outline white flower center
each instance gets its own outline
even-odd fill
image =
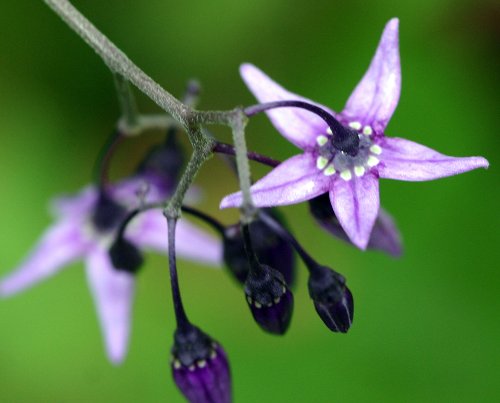
[[[382,149],[379,145],[375,144],[370,136],[374,133],[371,126],[366,125],[364,126],[358,121],[349,122],[348,126],[358,132],[360,141],[359,150],[357,156],[351,156],[341,151],[335,149],[330,142],[332,133],[329,127],[325,134],[321,134],[317,136],[316,140],[318,147],[318,156],[316,162],[316,167],[326,176],[331,176],[338,173],[341,178],[346,181],[351,180],[354,176],[361,177],[367,173],[372,168],[379,164],[380,160],[376,157],[382,153]]]

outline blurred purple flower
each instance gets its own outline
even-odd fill
[[[356,133],[359,137],[359,148],[356,155],[352,156],[334,148],[332,144],[332,132],[323,119],[307,110],[295,108],[282,108],[270,110],[266,112],[276,128],[284,137],[303,150],[303,154],[294,156],[285,161],[251,187],[253,199],[258,208],[299,203],[329,192],[331,204],[338,220],[352,242],[362,250],[367,247],[372,229],[379,212],[379,191],[378,178],[384,178],[411,181],[425,181],[458,174],[481,167],[488,168],[488,161],[481,157],[456,158],[443,155],[422,145],[400,138],[388,138],[384,136],[384,131],[398,103],[401,80],[398,41],[398,19],[392,19],[386,26],[374,57],[365,75],[349,98],[343,111],[337,114],[327,108],[285,90],[253,65],[243,64],[240,71],[243,79],[260,102],[291,100],[301,101],[316,105],[330,112],[348,131]],[[242,200],[241,191],[225,197],[221,203],[221,208],[240,206]]]
[[[145,183],[149,186],[144,201],[148,203],[159,202],[166,196],[166,192],[157,182],[146,176],[125,180],[110,186],[105,197],[93,186],[87,187],[75,196],[57,199],[52,206],[57,220],[42,236],[35,248],[24,262],[0,282],[0,297],[4,298],[17,293],[55,274],[64,267],[77,260],[84,259],[88,281],[95,303],[103,334],[108,358],[115,364],[122,362],[127,352],[130,329],[130,319],[135,288],[135,276],[123,268],[116,268],[112,265],[108,251],[111,244],[115,240],[120,223],[127,213],[141,205],[138,193]],[[182,219],[177,226],[176,246],[178,255],[199,262],[220,266],[222,259],[222,249],[220,241]],[[167,224],[161,210],[147,210],[136,216],[127,227],[125,238],[136,247],[167,253]]]

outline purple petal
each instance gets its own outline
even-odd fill
[[[378,178],[369,173],[359,178],[354,176],[350,181],[345,181],[340,178],[336,179],[329,194],[333,209],[341,225],[352,242],[361,249],[366,249],[374,223],[379,211],[379,195]]]
[[[203,368],[196,366],[192,370],[182,366],[177,368],[172,364],[172,370],[175,383],[187,399],[192,403],[230,403],[232,400],[232,390],[230,369],[226,354],[220,345],[217,345],[212,356],[206,361]]]
[[[400,94],[401,79],[399,49],[398,28],[399,20],[395,18],[387,23],[383,33],[375,55],[366,73],[349,98],[342,114],[348,119],[352,121],[359,121],[364,125],[371,125],[376,131],[383,132],[389,121],[397,105]]]
[[[123,360],[127,352],[129,339],[131,315],[135,286],[135,280],[134,276],[127,272],[115,270],[110,261],[107,251],[98,247],[87,257],[87,276],[89,284],[94,300],[105,342],[106,349],[109,360],[115,364],[120,364]]]
[[[395,257],[402,255],[402,246],[401,237],[393,218],[390,214],[381,207],[370,236],[367,248],[380,250],[388,253]],[[310,200],[309,204],[310,212],[321,227],[334,236],[346,242],[352,243],[342,227],[332,208],[329,196],[326,194]]]
[[[392,216],[387,211],[380,207],[379,213],[370,236],[370,239],[368,244],[368,248],[376,249],[384,251],[395,257],[398,257],[402,255],[402,242],[400,233]]]
[[[332,177],[325,176],[321,171],[317,169],[315,158],[311,153],[306,153],[294,156],[285,161],[275,168],[268,174],[254,184],[251,188],[251,192],[254,204],[258,207],[269,207],[273,206],[294,204],[308,200],[328,191],[330,185],[332,181]],[[221,202],[220,208],[239,207],[242,202],[242,195],[240,191],[227,196]]]
[[[300,108],[287,108],[274,109],[266,112],[275,127],[284,137],[297,146],[302,149],[308,149],[316,146],[316,137],[321,134],[326,134],[327,124],[317,115]],[[252,64],[243,64],[240,68],[240,73],[246,84],[260,103],[284,100],[298,100],[319,106],[328,111],[328,108],[286,90]]]
[[[294,301],[292,293],[287,289],[285,293],[280,297],[278,302],[271,302],[270,306],[256,306],[256,300],[251,303],[247,299],[253,318],[262,329],[270,333],[282,335],[286,333],[289,327],[292,318]]]
[[[32,253],[29,256],[15,271],[3,279],[0,283],[0,296],[5,297],[19,292],[56,273],[66,265],[82,256],[86,250],[88,243],[83,237],[82,230],[80,223],[68,220],[64,220],[51,227],[45,232]]]
[[[222,242],[218,239],[203,230],[198,228],[185,219],[181,219],[177,224],[176,231],[176,251],[179,257],[181,257],[214,266],[221,266],[222,260]],[[139,247],[152,249],[164,253],[168,253],[168,239],[167,222],[161,210],[160,209],[146,211],[140,214],[131,224],[126,236],[131,241]]]
[[[395,179],[409,181],[425,181],[455,175],[478,168],[486,168],[490,165],[487,160],[481,157],[468,157],[460,158],[443,155],[432,149],[405,139],[397,138],[384,138],[381,143],[382,153],[379,158],[381,163],[378,167],[379,176],[383,178]]]
[[[143,191],[145,195],[144,202],[151,203],[161,202],[166,197],[167,193],[164,185],[157,177],[149,175],[140,175],[124,180],[109,185],[108,190],[109,194],[113,199],[130,208],[136,208],[141,202],[140,196]],[[62,196],[54,199],[51,203],[51,208],[56,216],[71,216],[72,218],[86,214],[90,214],[94,208],[98,197],[98,193],[95,186],[87,186],[74,196]]]
[[[95,186],[87,186],[74,195],[70,196],[64,195],[56,198],[51,201],[51,209],[56,216],[70,216],[72,217],[79,216],[90,213],[96,202],[98,194]]]

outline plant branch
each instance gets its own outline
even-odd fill
[[[244,225],[248,224],[253,220],[256,210],[253,204],[250,190],[251,182],[251,175],[249,161],[247,154],[248,153],[245,138],[245,134],[244,130],[248,119],[241,109],[239,113],[235,114],[231,122],[231,126],[233,135],[233,141],[235,146],[236,160],[237,167],[240,186],[243,196],[243,202],[241,208],[241,220]]]
[[[185,105],[164,89],[136,65],[86,18],[67,0],[45,0],[43,1],[90,46],[91,46],[113,73],[120,75],[125,79],[129,81],[143,92],[159,106],[170,114],[185,127],[192,109]]]
[[[214,140],[204,135],[201,129],[201,124],[221,124],[230,126],[233,132],[240,185],[244,198],[242,209],[243,222],[250,222],[255,212],[250,193],[250,172],[244,135],[244,128],[248,118],[240,108],[228,111],[196,111],[176,98],[158,84],[135,64],[85,17],[67,0],[43,0],[47,5],[87,43],[102,58],[104,62],[115,75],[126,84],[127,81],[133,84],[175,119],[185,130],[194,149],[191,159],[172,198],[165,208],[163,213],[169,218],[175,218],[179,216],[183,198],[188,188],[201,166],[212,154]],[[132,98],[128,97],[129,93],[125,89],[122,107],[125,111],[125,124],[129,123],[128,119],[133,110]],[[142,123],[139,118],[135,125],[128,132],[141,132],[137,126]]]
[[[172,198],[168,202],[164,209],[164,215],[168,218],[179,218],[184,197],[190,185],[191,185],[203,163],[209,159],[212,154],[213,143],[213,139],[204,138],[201,132],[201,128],[193,128],[193,133],[195,136],[194,150]]]

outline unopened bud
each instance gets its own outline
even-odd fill
[[[221,346],[198,328],[190,324],[187,329],[177,329],[174,335],[174,343],[172,350],[171,366],[174,380],[178,388],[191,403],[228,403],[232,401],[231,380],[230,371],[227,357]]]
[[[318,266],[311,273],[308,284],[309,293],[314,303],[315,308],[319,316],[330,330],[337,332],[346,333],[352,324],[354,312],[354,304],[352,295],[345,283],[345,278],[338,273],[324,266]]]
[[[287,330],[291,320],[293,309],[293,296],[287,286],[281,273],[274,269],[262,264],[260,270],[252,270],[248,276],[244,286],[247,302],[254,318],[261,328],[268,332],[276,334],[284,334]]]

